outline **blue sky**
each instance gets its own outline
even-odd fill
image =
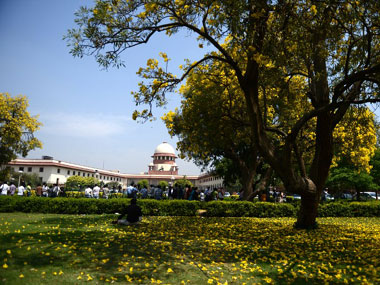
[[[130,92],[137,90],[137,85],[140,80],[136,73],[139,67],[145,65],[148,58],[157,58],[160,51],[166,52],[171,59],[170,67],[177,68],[185,57],[195,61],[205,51],[198,48],[193,36],[185,33],[169,38],[162,36],[155,36],[150,43],[127,51],[124,55],[127,68],[102,70],[92,56],[81,59],[72,57],[66,44],[62,38],[69,28],[74,28],[74,13],[82,5],[92,6],[92,1],[75,0],[0,0],[0,92],[7,92],[11,95],[23,94],[29,98],[29,110],[32,115],[39,114],[40,120],[44,125],[36,135],[43,143],[43,149],[30,152],[28,158],[38,158],[45,154],[61,160],[99,168],[118,170],[127,173],[138,173],[146,171],[156,146],[165,140],[175,147],[177,140],[170,137],[163,123],[159,118],[162,114],[180,105],[180,99],[178,95],[173,94],[166,109],[154,110],[158,120],[151,123],[139,124],[130,119],[135,106]],[[188,175],[201,173],[193,163],[177,159],[179,173]]]
[[[7,92],[13,95],[22,94],[28,96],[30,105],[29,109],[32,115],[40,114],[40,120],[44,125],[36,135],[43,143],[43,149],[30,152],[28,158],[35,158],[48,155],[60,160],[106,169],[119,170],[125,173],[138,173],[146,171],[155,147],[163,141],[167,141],[175,147],[177,140],[169,136],[163,123],[159,118],[162,114],[180,105],[179,95],[170,96],[168,106],[164,109],[154,110],[158,120],[151,123],[139,124],[130,119],[135,106],[130,92],[137,90],[137,85],[140,80],[136,74],[139,67],[144,66],[148,58],[157,58],[160,52],[166,52],[171,60],[169,69],[174,70],[187,58],[195,61],[206,51],[198,48],[194,36],[184,33],[169,38],[163,35],[154,36],[150,43],[124,52],[126,68],[102,70],[93,57],[73,58],[62,37],[69,29],[74,27],[74,13],[82,5],[92,6],[93,1],[77,0],[0,0],[0,92]],[[177,159],[181,174],[199,174],[200,170],[192,163]]]

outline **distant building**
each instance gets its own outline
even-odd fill
[[[209,173],[207,173],[199,175],[196,184],[196,186],[203,190],[207,188],[210,189],[215,189],[220,188],[224,186],[224,182],[223,178],[213,175]]]
[[[153,158],[153,162],[149,164],[149,169],[148,174],[153,175],[178,175],[178,167],[175,162],[176,157],[174,148],[169,144],[167,142],[163,142],[163,143],[157,146],[154,153],[152,157]]]
[[[21,172],[30,174],[35,173],[39,176],[41,183],[58,184],[62,185],[66,183],[67,178],[71,176],[94,177],[106,184],[112,182],[116,182],[125,187],[133,182],[136,183],[141,180],[146,179],[150,185],[156,185],[161,181],[166,181],[173,184],[177,179],[187,178],[193,185],[202,189],[211,188],[222,187],[223,183],[222,179],[209,174],[197,175],[178,175],[179,169],[175,161],[177,157],[174,148],[166,142],[164,142],[157,146],[152,157],[153,161],[149,164],[147,173],[139,174],[126,174],[115,171],[100,169],[57,160],[50,156],[44,156],[40,159],[15,159],[8,163],[8,166],[12,167],[15,172]]]

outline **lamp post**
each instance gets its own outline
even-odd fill
[[[22,170],[21,170],[17,171],[19,172],[18,187],[20,186],[21,177],[23,172]]]

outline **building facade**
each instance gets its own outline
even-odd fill
[[[115,171],[100,169],[57,160],[49,156],[44,156],[40,159],[16,159],[8,163],[8,166],[12,168],[16,172],[31,174],[36,173],[39,177],[41,183],[56,184],[62,185],[66,183],[68,177],[72,176],[93,177],[106,184],[112,182],[116,182],[125,187],[133,183],[137,183],[142,180],[148,180],[149,185],[158,185],[160,181],[165,181],[172,185],[176,180],[185,178],[190,181],[193,185],[202,189],[220,187],[223,185],[223,180],[209,174],[197,175],[179,175],[179,169],[175,161],[177,157],[174,148],[166,142],[164,142],[157,146],[152,157],[152,161],[148,166],[148,172],[140,174],[128,174]]]

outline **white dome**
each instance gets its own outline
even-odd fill
[[[175,151],[173,147],[168,143],[166,142],[164,142],[162,143],[156,147],[154,154],[171,154],[175,155]]]

